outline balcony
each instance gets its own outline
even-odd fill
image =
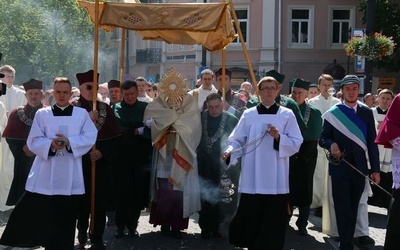
[[[136,50],[136,63],[139,64],[157,64],[161,62],[161,55],[162,51],[161,49],[149,48],[148,49]]]

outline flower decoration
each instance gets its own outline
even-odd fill
[[[347,55],[352,57],[357,56],[361,56],[369,60],[374,60],[379,59],[380,61],[383,57],[392,55],[396,44],[394,42],[393,38],[385,36],[377,32],[371,35],[366,35],[363,37],[359,37],[359,36],[351,38],[348,43],[344,44],[344,49]]]

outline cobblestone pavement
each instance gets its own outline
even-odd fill
[[[179,240],[168,238],[161,235],[159,226],[155,228],[148,223],[149,219],[149,213],[143,211],[140,220],[138,230],[141,236],[135,239],[125,238],[117,240],[113,235],[115,230],[114,226],[107,227],[104,236],[107,246],[107,250],[181,250],[185,249],[198,250],[225,250],[242,249],[236,248],[229,244],[226,239],[226,230],[221,233],[225,236],[221,239],[202,240],[200,236],[201,231],[197,223],[197,215],[194,215],[190,218],[189,227],[184,233],[183,238]],[[291,220],[287,232],[284,250],[334,250],[338,249],[336,241],[325,234],[321,233],[322,229],[322,225],[321,218],[313,216],[313,211],[311,211],[308,227],[309,236],[297,236],[295,222],[297,218],[297,212],[295,209],[295,213]],[[384,240],[386,228],[386,209],[370,206],[369,205],[370,236],[376,241],[376,245],[360,249],[361,250],[383,249]],[[4,230],[8,218],[11,211],[0,212],[0,236]],[[27,248],[13,248],[0,245],[0,250],[7,249],[18,250]],[[44,248],[35,248],[39,250]]]

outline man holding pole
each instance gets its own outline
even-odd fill
[[[225,69],[225,80],[223,77],[222,72],[222,68],[219,69],[219,70],[215,72],[215,74],[217,82],[218,94],[219,94],[224,98],[225,102],[224,101],[225,106],[224,109],[230,113],[234,115],[239,119],[246,107],[245,107],[247,102],[244,97],[240,94],[236,92],[231,89],[231,81],[232,71]],[[221,92],[225,90],[225,93]]]
[[[94,213],[91,217],[94,226],[89,235],[93,249],[105,249],[102,236],[103,236],[106,220],[106,211],[112,209],[115,202],[111,199],[114,191],[114,177],[113,170],[116,157],[116,139],[120,134],[116,118],[110,106],[102,102],[93,99],[93,85],[98,83],[93,82],[94,76],[94,71],[90,70],[86,72],[76,74],[80,87],[80,98],[72,104],[75,106],[81,107],[87,110],[98,131],[96,143],[96,148],[83,156],[83,169],[85,184],[85,193],[80,204],[77,227],[78,229],[78,240],[81,248],[83,249],[87,241],[87,232],[89,224],[90,205],[94,206]],[[91,185],[93,181],[95,182],[94,197],[92,194]],[[92,171],[96,172],[93,180],[91,176]],[[92,165],[94,160],[95,163],[94,170]],[[95,104],[96,110],[92,109]]]

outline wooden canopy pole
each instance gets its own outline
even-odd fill
[[[95,0],[95,13],[94,36],[94,64],[93,68],[94,72],[93,81],[93,111],[97,110],[96,109],[97,103],[98,78],[97,80],[98,68],[98,48],[99,26],[99,0]],[[91,204],[90,211],[90,233],[93,233],[94,229],[95,218],[94,213],[95,215],[95,187],[96,167],[96,163],[93,159],[91,162],[91,191],[90,198],[91,196],[90,206]],[[96,149],[96,144],[91,148],[93,153]]]
[[[248,66],[251,79],[255,91],[256,91],[258,99],[259,99],[260,102],[261,100],[258,94],[257,84],[256,80],[251,63],[250,58],[248,53],[247,48],[244,42],[244,40],[239,23],[237,17],[232,0],[229,0],[230,9],[232,17],[234,18],[234,22],[237,33],[239,36],[240,44],[241,42],[243,52]]]
[[[226,86],[225,79],[226,71],[225,73],[226,61],[226,49],[225,46],[222,50],[222,97],[225,102],[226,88],[225,88]]]
[[[121,40],[120,59],[120,84],[122,84],[124,76],[125,60],[125,51],[126,29],[124,28],[122,28]]]

